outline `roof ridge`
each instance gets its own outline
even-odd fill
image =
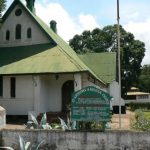
[[[116,52],[87,52],[89,53],[79,54],[77,55],[95,55],[98,54],[96,55],[109,54],[116,54]]]

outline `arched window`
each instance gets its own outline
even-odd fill
[[[31,28],[28,28],[27,31],[27,38],[31,38],[32,37],[32,33]]]
[[[16,26],[16,39],[21,39],[21,25],[19,24],[17,25]]]
[[[9,40],[10,38],[10,31],[8,29],[6,32],[6,40]]]

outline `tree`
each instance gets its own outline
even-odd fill
[[[145,44],[139,40],[135,40],[134,35],[124,30],[122,26],[120,26],[121,40],[120,38],[121,52],[121,71],[122,97],[126,98],[125,97],[127,92],[130,88],[132,86],[136,86],[138,81],[138,78],[140,74],[141,63],[144,56],[145,48]],[[78,53],[98,52],[117,52],[117,25],[109,25],[111,26],[107,26],[102,29],[97,28],[92,31],[85,31],[80,35],[76,35],[69,41],[69,45]]]
[[[3,10],[4,11],[6,7],[6,2],[8,1],[4,0],[0,0],[0,18],[2,15]]]
[[[139,77],[139,86],[140,90],[146,92],[150,92],[150,64],[148,65],[144,65],[141,70],[141,75]]]

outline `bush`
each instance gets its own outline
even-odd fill
[[[131,127],[136,130],[145,131],[150,131],[150,119],[147,118],[142,110],[136,110],[135,113],[135,120],[132,124]]]
[[[150,110],[150,103],[128,103],[130,104],[126,104],[130,107],[131,111],[134,111],[138,109],[149,110]]]
[[[46,113],[44,113],[42,118],[41,119],[40,123],[39,124],[35,116],[31,114],[30,113],[31,121],[28,121],[26,127],[28,129],[52,129],[51,125],[48,123],[47,122],[47,117]]]

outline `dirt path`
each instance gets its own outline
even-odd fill
[[[121,130],[129,130],[132,128],[130,127],[132,120],[133,122],[134,117],[134,113],[130,111],[127,110],[126,114],[122,114],[121,117]],[[110,125],[112,130],[118,130],[119,128],[119,116],[118,114],[114,114],[112,117],[112,123]],[[0,127],[2,129],[25,129],[25,126],[23,125],[18,125],[10,124],[5,125],[7,126]]]
[[[19,125],[9,124],[4,125],[6,126],[0,127],[0,129],[25,129],[25,126],[23,125]]]
[[[130,126],[134,118],[134,112],[129,111],[127,110],[126,114],[121,114],[121,130],[129,130],[132,128]],[[119,129],[119,115],[118,114],[114,114],[112,117],[111,129]]]

